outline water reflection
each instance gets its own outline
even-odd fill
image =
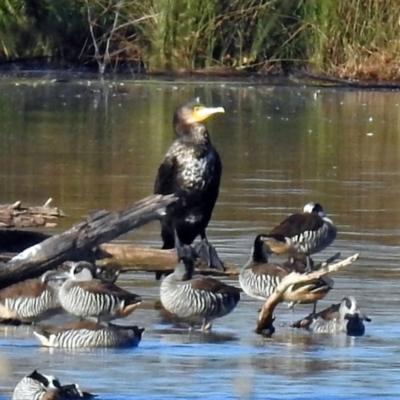
[[[164,330],[154,330],[154,332],[159,338],[161,343],[170,343],[193,344],[210,344],[225,343],[239,340],[237,336],[232,333],[210,332],[193,331],[173,329],[166,329]]]
[[[208,233],[224,260],[240,266],[247,262],[255,234],[273,227],[289,214],[298,211],[309,200],[319,200],[338,226],[338,237],[332,247],[315,258],[320,261],[341,250],[343,258],[360,251],[361,259],[335,276],[335,287],[321,303],[321,309],[352,293],[373,322],[366,326],[366,336],[352,339],[344,335],[317,335],[288,328],[291,316],[286,307],[277,308],[276,333],[270,340],[258,337],[253,332],[260,302],[244,297],[233,313],[215,322],[212,333],[174,329],[174,322],[153,310],[159,287],[152,275],[132,274],[121,277],[123,287],[131,287],[143,296],[145,303],[126,322],[145,326],[146,331],[138,349],[75,351],[40,348],[29,327],[0,327],[0,375],[4,359],[6,375],[2,380],[1,396],[9,396],[18,379],[38,367],[59,375],[64,381],[79,382],[85,389],[111,399],[204,398],[299,399],[398,398],[400,316],[398,312],[398,241],[400,221],[399,185],[400,165],[400,92],[317,90],[310,88],[281,88],[225,83],[203,83],[117,82],[103,86],[83,80],[68,84],[19,84],[0,82],[0,203],[22,202],[42,204],[49,196],[69,215],[53,232],[69,227],[84,215],[95,209],[120,209],[152,192],[154,176],[158,166],[174,137],[171,128],[171,115],[176,105],[199,94],[206,104],[225,106],[226,114],[209,122],[208,126],[214,143],[220,152],[224,167],[220,196]],[[159,225],[155,223],[126,235],[124,240],[160,246]],[[296,308],[296,319],[308,313],[309,307]]]
[[[311,198],[317,198],[333,216],[345,233],[357,227],[357,235],[374,229],[378,220],[382,229],[396,230],[400,219],[400,211],[395,201],[400,163],[398,92],[364,92],[323,89],[315,99],[314,89],[231,86],[145,84],[141,83],[105,86],[82,83],[16,87],[4,83],[0,95],[0,132],[2,140],[0,166],[3,173],[0,180],[2,202],[18,199],[42,202],[44,197],[53,196],[74,221],[90,210],[101,207],[117,209],[151,192],[155,172],[173,138],[171,116],[175,106],[191,96],[200,95],[206,103],[225,106],[227,114],[211,121],[209,125],[213,140],[223,158],[224,170],[221,194],[213,221],[217,232],[222,228],[233,228],[244,221],[269,227],[277,223],[288,213],[297,210]],[[254,207],[259,212],[245,212]]]

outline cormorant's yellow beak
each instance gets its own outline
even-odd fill
[[[225,113],[225,111],[223,107],[211,107],[199,106],[195,106],[193,109],[193,117],[197,122],[201,122],[206,120],[207,119],[211,116],[217,113]]]

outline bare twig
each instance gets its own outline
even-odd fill
[[[157,14],[152,14],[143,16],[132,21],[129,21],[121,24],[117,26],[113,30],[114,33],[121,29],[131,26],[146,20],[149,19],[155,18],[161,15],[161,13],[155,13]],[[107,33],[104,33],[101,38],[101,39],[105,39],[105,38],[107,35]]]
[[[316,269],[318,269],[318,270],[327,266],[336,260],[342,255],[340,254],[342,253],[338,252],[329,258],[324,262],[319,265],[318,265]]]
[[[161,13],[145,15],[134,20],[129,20],[119,24],[119,20],[123,17],[123,12],[121,16],[121,10],[124,4],[124,0],[118,0],[115,5],[114,18],[112,27],[110,31],[108,30],[96,37],[94,30],[94,27],[98,18],[94,20],[90,9],[89,0],[85,0],[87,12],[87,17],[89,25],[90,34],[94,48],[94,57],[98,65],[99,73],[104,76],[106,68],[119,53],[124,52],[127,47],[123,49],[118,49],[110,52],[111,45],[118,31],[133,25],[138,24],[145,20],[157,17]],[[110,7],[112,7],[113,1],[106,6],[100,2],[95,4],[103,8],[103,12],[100,13],[100,17],[105,14],[110,12]],[[105,46],[104,52],[102,55],[101,50]],[[117,64],[116,60],[114,67],[116,68]]]
[[[50,197],[44,204],[42,207],[48,207],[52,201],[53,199]]]
[[[105,67],[104,63],[101,59],[99,49],[93,28],[93,23],[90,10],[89,1],[87,0],[85,1],[88,15],[88,19],[90,32],[95,51],[95,58],[98,64],[99,68],[99,73],[104,74]]]
[[[119,0],[116,6],[115,16],[112,29],[110,33],[109,32],[108,37],[106,41],[106,47],[104,57],[104,69],[106,65],[110,63],[110,59],[109,48],[111,40],[116,30],[119,16],[120,9],[123,3],[123,0]]]

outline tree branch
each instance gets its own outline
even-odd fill
[[[73,261],[83,259],[94,258],[93,250],[103,243],[108,242],[125,233],[160,217],[165,213],[165,207],[177,199],[172,195],[165,196],[157,195],[151,195],[124,210],[115,212],[101,211],[92,214],[85,220],[76,224],[70,229],[60,234],[51,237],[23,251],[6,263],[4,268],[0,269],[0,288],[8,286],[19,281],[39,276],[48,270],[56,267],[63,262],[69,260]]]

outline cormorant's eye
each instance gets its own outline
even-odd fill
[[[82,267],[81,266],[78,266],[77,268],[76,266],[75,273],[80,273],[82,271]]]
[[[200,111],[201,107],[199,106],[195,106],[193,109],[194,112],[196,113]]]

